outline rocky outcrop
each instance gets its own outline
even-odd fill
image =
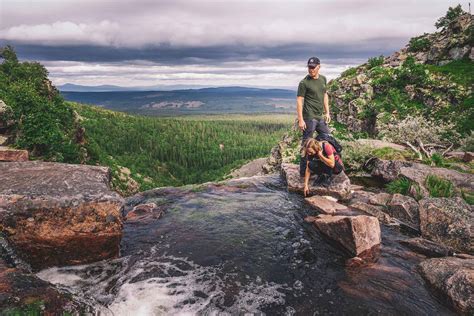
[[[298,127],[297,121],[295,121],[291,129],[288,133],[284,135],[280,142],[274,147],[272,149],[270,155],[267,159],[262,168],[264,174],[268,174],[274,172],[279,171],[282,163],[291,163],[296,157],[299,152],[299,146],[301,142],[301,133]]]
[[[380,99],[385,99],[384,83],[380,81],[382,76],[385,80],[393,81],[397,80],[396,70],[399,70],[408,59],[413,59],[416,64],[430,64],[443,65],[454,60],[467,59],[474,60],[474,50],[472,46],[472,30],[474,23],[474,19],[471,14],[465,13],[454,21],[442,31],[423,35],[414,39],[412,43],[387,57],[382,57],[376,64],[366,63],[344,72],[341,76],[329,82],[329,93],[336,121],[345,125],[352,132],[365,132],[371,135],[377,135],[380,130],[387,127],[385,118],[389,117],[396,118],[397,110],[380,109]],[[394,87],[398,95],[412,101],[422,103],[433,113],[451,106],[455,109],[457,104],[461,104],[472,92],[472,88],[455,82],[448,76],[427,67],[425,73],[427,80],[410,82],[398,88]],[[412,47],[414,42],[418,43],[418,47]]]
[[[27,150],[23,150],[8,148],[9,147],[0,146],[0,162],[4,162],[23,161],[28,161],[29,159],[29,154]]]
[[[321,215],[314,220],[314,224],[319,231],[330,239],[335,241],[353,256],[357,256],[362,253],[371,249],[381,243],[381,232],[379,222],[376,217],[362,215],[354,216],[341,216]]]
[[[429,175],[434,175],[451,181],[456,187],[470,191],[474,191],[474,175],[472,174],[462,173],[455,170],[430,166],[419,163],[405,161],[374,159],[371,174],[374,177],[382,180],[386,182],[390,182],[400,177],[404,177],[414,182],[418,183],[424,189],[426,177]]]
[[[420,229],[423,237],[439,242],[453,248],[458,251],[474,254],[474,213],[466,202],[460,198],[427,198],[420,201]]]
[[[325,195],[334,197],[339,200],[347,200],[351,198],[351,187],[350,180],[344,172],[340,172],[342,173],[333,176],[331,183],[328,187],[314,186],[312,184],[314,180],[312,177],[309,182],[309,187],[310,195]],[[295,192],[303,193],[304,187],[304,178],[300,177],[299,170],[299,166],[295,164],[285,163],[281,163],[281,171],[282,175],[286,181],[288,186],[288,190]]]
[[[4,260],[0,258],[0,315],[83,315],[95,312],[93,308],[87,305],[83,302],[79,302],[70,294],[59,290],[50,283],[42,280],[33,274],[23,269],[14,267],[7,264]]]
[[[428,285],[434,289],[436,293],[441,295],[459,312],[466,315],[474,315],[474,259],[462,259],[449,257],[451,258],[437,258],[424,261],[420,264],[420,269],[421,273]]]
[[[322,196],[313,196],[305,199],[308,204],[315,209],[320,212],[324,214],[333,215],[339,212],[348,211],[348,207],[344,205]]]
[[[121,210],[124,202],[120,196],[109,188],[109,168],[102,167],[33,161],[27,162],[0,162],[0,173],[2,177],[0,184],[0,229],[18,252],[19,256],[32,265],[36,269],[59,265],[81,264],[118,256],[122,230]]]

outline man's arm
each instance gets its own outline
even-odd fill
[[[297,96],[297,111],[298,123],[299,127],[301,130],[305,130],[306,129],[306,125],[303,118],[303,107],[304,97],[300,96]]]
[[[329,98],[327,92],[324,95],[324,118],[327,124],[329,124],[331,120],[330,114],[329,111]]]

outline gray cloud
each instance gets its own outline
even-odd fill
[[[451,6],[457,5],[458,1],[435,0],[365,1],[335,0],[331,1],[225,0],[80,0],[0,0],[0,45],[13,44],[21,59],[40,60],[52,66],[55,61],[79,62],[85,68],[94,69],[93,65],[115,65],[113,73],[103,72],[95,76],[76,72],[77,78],[55,66],[49,70],[55,81],[93,82],[104,84],[123,81],[120,77],[120,69],[126,72],[130,65],[146,70],[139,65],[147,64],[164,76],[161,80],[182,80],[166,73],[163,67],[167,65],[179,74],[182,67],[204,67],[189,78],[203,82],[203,72],[225,81],[220,75],[230,71],[238,74],[242,80],[249,80],[253,73],[255,78],[264,79],[272,73],[271,69],[257,71],[247,68],[248,78],[235,69],[246,64],[257,66],[260,61],[270,61],[281,71],[287,63],[299,68],[311,54],[319,56],[325,65],[331,65],[326,70],[332,75],[346,67],[380,54],[387,55],[405,45],[410,37],[434,30],[434,22]],[[153,84],[152,77],[134,74],[128,85],[147,80]],[[62,67],[70,67],[71,63],[64,63]],[[279,73],[273,73],[275,79]]]

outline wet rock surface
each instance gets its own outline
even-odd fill
[[[466,315],[472,315],[474,312],[474,259],[462,259],[450,257],[448,258],[437,258],[424,261],[419,265],[421,274],[427,282],[434,290],[438,294],[442,296],[446,300],[459,312]]]
[[[357,256],[362,253],[381,243],[381,233],[379,221],[376,217],[362,215],[354,216],[339,216],[321,215],[313,221],[314,224],[320,232],[335,241],[351,254],[353,256]]]
[[[436,257],[444,257],[453,255],[454,252],[452,248],[446,246],[420,237],[412,238],[405,240],[399,241],[404,245],[413,250],[419,253],[431,258]]]
[[[420,200],[420,229],[423,237],[442,243],[461,252],[466,252],[470,254],[474,254],[474,246],[473,242],[474,238],[474,213],[468,204],[462,198],[428,198]]]
[[[328,187],[316,186],[312,185],[314,178],[310,178],[309,183],[309,195],[323,195],[332,196],[339,200],[349,200],[352,194],[350,180],[344,172],[341,173],[332,177],[331,183]],[[299,166],[295,164],[282,163],[281,167],[281,171],[282,175],[286,181],[288,186],[288,190],[294,192],[298,192],[303,193],[304,187],[304,178],[300,177],[299,170]]]
[[[16,248],[19,255],[35,269],[58,265],[81,264],[118,256],[122,230],[122,222],[121,211],[124,201],[120,196],[109,189],[109,173],[107,168],[101,167],[32,161],[28,162],[0,162],[0,172],[3,180],[0,184],[0,227],[10,243]]]
[[[87,306],[84,302],[80,302],[69,293],[57,289],[54,285],[39,278],[26,270],[10,266],[0,257],[0,314],[5,315],[55,315],[92,313],[94,308]]]

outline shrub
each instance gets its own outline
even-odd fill
[[[393,194],[398,193],[404,195],[408,195],[413,182],[408,179],[403,177],[401,177],[387,184],[386,188],[388,192]]]
[[[454,187],[451,181],[441,178],[435,175],[428,175],[425,180],[425,186],[429,192],[431,197],[450,197],[454,196]]]
[[[447,12],[445,16],[438,19],[439,20],[435,23],[435,27],[439,29],[440,28],[444,28],[446,27],[453,21],[457,18],[464,13],[464,12],[460,4],[459,4],[455,7],[449,7]]]
[[[474,131],[471,130],[469,135],[466,136],[462,138],[461,143],[461,149],[465,150],[466,151],[474,151]]]
[[[434,143],[438,144],[445,143],[448,141],[455,143],[459,142],[459,134],[455,133],[454,128],[454,124],[450,123],[444,123],[440,121],[431,121],[420,116],[412,116],[408,115],[405,119],[401,120],[394,119],[389,123],[378,127],[379,129],[379,136],[385,140],[397,143],[402,143],[409,142],[412,144],[417,144],[418,140],[422,141],[424,143]]]
[[[368,69],[371,69],[378,66],[382,65],[384,61],[384,57],[385,56],[381,55],[378,57],[373,57],[368,59]]]
[[[341,77],[349,77],[355,75],[357,72],[357,68],[353,67],[351,68],[349,68],[343,72],[342,71]]]
[[[428,38],[424,37],[424,34],[423,36],[411,38],[408,45],[408,51],[412,52],[416,52],[425,51],[429,49],[431,43]]]

